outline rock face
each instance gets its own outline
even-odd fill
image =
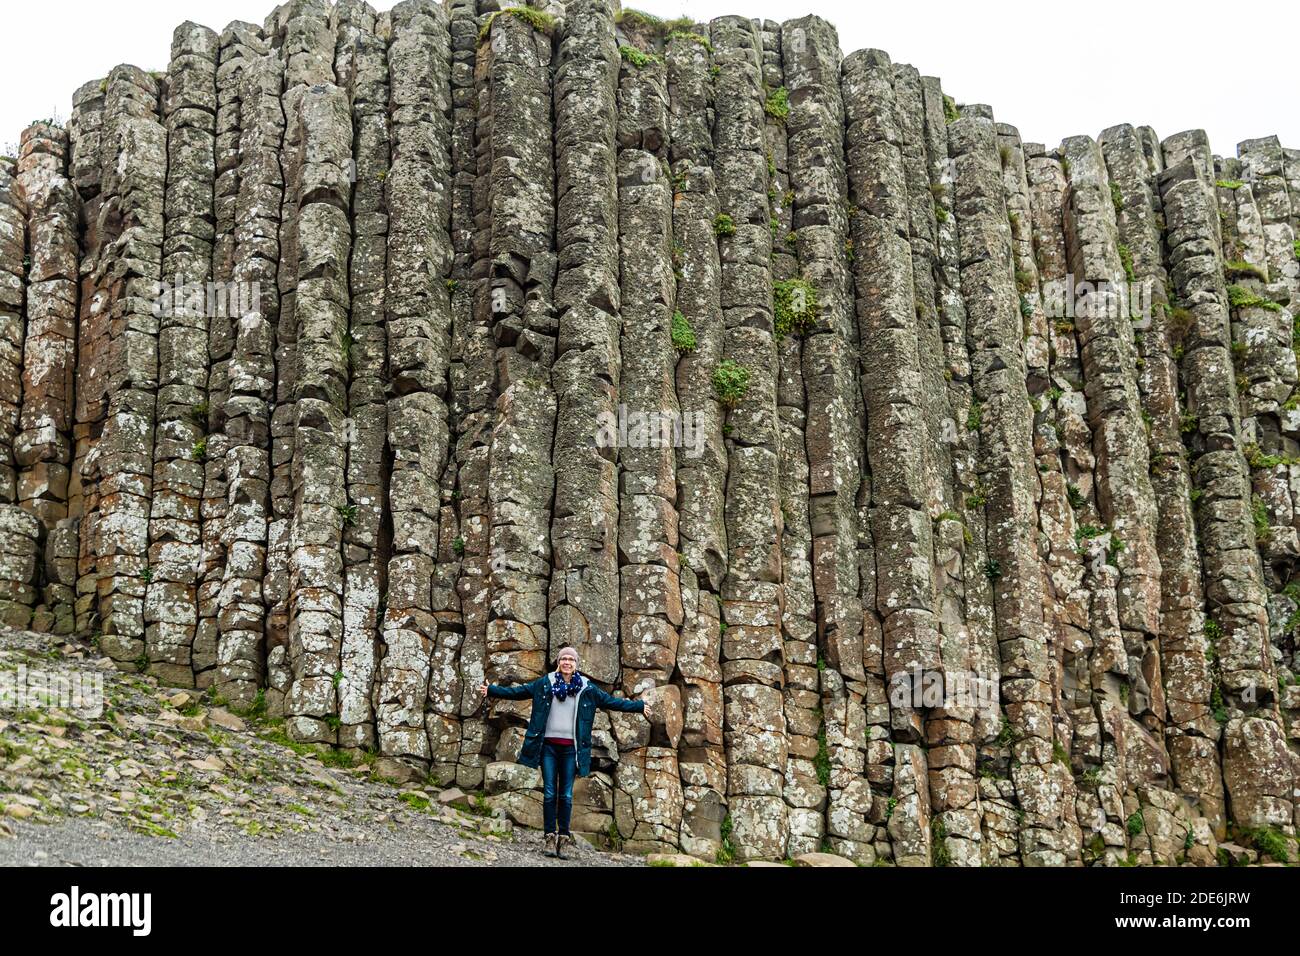
[[[843,55],[833,26],[816,18],[661,22],[602,0],[499,9],[497,0],[407,0],[380,14],[359,0],[292,0],[259,24],[178,27],[165,73],[122,66],[77,91],[67,129],[40,122],[22,133],[21,156],[0,161],[0,616],[7,625],[97,640],[115,663],[282,717],[295,739],[378,754],[536,823],[538,775],[515,765],[528,704],[479,701],[478,685],[533,680],[570,644],[590,677],[615,692],[648,699],[648,716],[599,715],[591,775],[576,788],[575,826],[636,851],[742,861],[839,855],[865,864],[1036,865],[1214,862],[1219,841],[1300,826],[1300,416],[1292,310],[1300,305],[1300,152],[1261,138],[1220,159],[1202,135],[1119,126],[1047,149],[875,49]]]

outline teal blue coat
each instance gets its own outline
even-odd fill
[[[523,765],[536,768],[540,767],[543,740],[552,698],[549,687],[555,674],[549,673],[529,683],[509,686],[489,685],[488,697],[516,700],[532,699],[532,710],[529,724],[517,762]],[[584,777],[590,774],[592,728],[597,708],[630,712],[644,712],[646,702],[611,696],[585,675],[581,675],[585,683],[577,698],[577,724],[573,738],[575,742],[577,774]]]

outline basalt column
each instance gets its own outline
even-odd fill
[[[196,634],[190,656],[197,686],[208,687],[217,676],[218,616],[222,603],[226,552],[225,543],[226,517],[229,507],[226,479],[226,406],[230,396],[229,375],[236,334],[243,316],[232,314],[229,308],[208,318],[206,413],[201,416],[206,433],[201,519],[202,563],[198,571]],[[217,108],[215,124],[215,173],[213,203],[215,222],[211,275],[218,288],[256,290],[263,314],[279,300],[273,281],[264,285],[244,286],[233,285],[238,247],[237,224],[250,222],[247,195],[241,200],[244,155],[242,145],[244,115],[254,116],[254,104],[244,110],[245,70],[268,50],[257,26],[233,21],[221,33],[217,72]],[[278,246],[272,232],[260,245],[272,262],[278,261]],[[277,188],[269,207],[277,215],[281,198]],[[267,366],[264,387],[270,387],[274,366]],[[279,183],[278,156],[274,158],[274,182]],[[278,151],[281,136],[276,132],[273,146]],[[248,238],[242,243],[246,252],[251,248]],[[262,440],[269,443],[269,432]]]
[[[680,840],[683,850],[712,860],[721,846],[727,788],[723,729],[720,594],[728,563],[724,506],[727,466],[722,407],[713,388],[713,374],[723,355],[723,319],[720,301],[721,269],[715,224],[719,211],[712,145],[713,88],[711,43],[703,33],[685,31],[669,35],[665,53],[668,71],[670,156],[674,187],[673,258],[677,281],[673,344],[680,356],[676,368],[676,393],[683,415],[691,415],[694,442],[684,441],[678,452],[676,475],[683,621],[676,659],[683,704],[683,731],[678,755],[684,802]]]
[[[755,24],[738,17],[725,17],[711,22],[717,76],[714,152],[720,213],[715,228],[721,239],[721,303],[724,321],[724,360],[715,373],[717,390],[729,408],[728,471],[725,510],[730,563],[721,594],[723,607],[722,662],[729,804],[733,840],[739,860],[783,855],[788,839],[788,811],[782,796],[789,747],[782,694],[784,679],[780,614],[782,588],[779,433],[776,398],[777,365],[772,306],[770,215],[761,82],[761,38]]]
[[[300,100],[308,88],[334,83],[333,67],[335,42],[330,20],[332,5],[326,0],[294,0],[274,10],[263,27],[283,74],[278,93],[285,124],[280,158],[284,185],[280,207],[279,260],[276,275],[280,311],[275,324],[275,402],[271,420],[271,447],[270,522],[267,530],[266,577],[262,595],[266,606],[267,659],[277,685],[286,688],[293,677],[285,655],[292,655],[288,630],[292,613],[293,555],[300,543],[292,539],[295,517],[294,504],[298,489],[298,442],[294,430],[297,419],[297,377],[300,367],[297,304],[301,254],[298,225],[302,206],[310,201],[303,189],[304,158],[302,152],[305,125],[298,122]]]
[[[1222,272],[1218,220],[1202,148],[1172,137],[1163,144],[1167,166],[1159,181],[1166,221],[1166,246],[1178,308],[1187,309],[1189,326],[1181,370],[1186,389],[1192,476],[1200,495],[1197,518],[1204,568],[1204,592],[1211,616],[1206,626],[1217,663],[1212,701],[1225,719],[1221,750],[1230,819],[1246,827],[1292,820],[1294,768],[1279,725],[1263,577],[1250,510],[1251,492],[1248,470],[1241,448],[1239,412],[1230,352],[1229,299]]]
[[[228,700],[251,702],[268,661],[268,711],[279,715],[288,686],[282,641],[273,648],[267,637],[267,607],[282,582],[270,572],[267,550],[271,513],[271,418],[278,370],[275,361],[275,331],[282,310],[277,277],[281,247],[280,214],[285,189],[280,152],[284,141],[285,119],[280,99],[283,69],[278,57],[270,52],[248,65],[241,73],[241,139],[234,261],[231,276],[235,286],[257,294],[257,303],[233,323],[230,359],[223,364],[214,360],[211,395],[222,403],[212,420],[222,424],[222,435],[208,437],[206,492],[225,488],[226,507],[212,509],[212,521],[221,515],[222,583],[217,600],[216,670],[214,683]],[[210,463],[219,456],[224,465]]]
[[[204,488],[204,456],[208,421],[207,370],[208,317],[215,309],[229,310],[229,289],[208,288],[213,260],[215,152],[216,78],[219,38],[213,31],[188,22],[175,30],[162,118],[168,132],[168,165],[163,253],[163,298],[159,331],[158,419],[154,435],[154,493],[149,529],[150,546],[144,611],[146,651],[151,672],[174,686],[192,686],[195,681],[192,653],[198,616],[197,583],[202,564],[201,505]]]
[[[1060,150],[1068,184],[1063,217],[1069,275],[1081,290],[1074,318],[1095,467],[1094,474],[1098,524],[1079,525],[1074,537],[1088,565],[1088,582],[1093,591],[1091,606],[1093,646],[1088,665],[1092,695],[1090,720],[1081,720],[1079,730],[1093,747],[1100,748],[1104,776],[1114,775],[1099,792],[1112,837],[1137,808],[1133,789],[1165,779],[1169,762],[1158,732],[1165,717],[1158,655],[1160,566],[1155,544],[1156,505],[1150,482],[1146,427],[1136,381],[1137,361],[1129,292],[1133,268],[1130,249],[1120,239],[1116,222],[1116,199],[1098,146],[1089,136],[1066,139]],[[1142,725],[1143,719],[1158,733],[1152,737]]]
[[[546,671],[560,646],[552,646],[547,625],[547,593],[552,559],[551,521],[557,464],[553,456],[557,407],[551,372],[556,353],[555,282],[555,189],[553,143],[552,37],[509,12],[490,17],[480,38],[478,64],[480,125],[478,148],[481,186],[486,189],[486,286],[476,305],[487,310],[496,347],[497,406],[488,473],[489,547],[492,574],[486,638],[486,674],[491,680],[510,683],[532,680]],[[536,774],[510,764],[518,751],[530,703],[505,701],[491,707],[497,737],[487,736],[497,761],[486,768],[488,783],[519,789],[535,786]],[[601,749],[611,750],[607,736]]]
[[[0,311],[0,380],[0,502],[11,505],[17,501],[17,472],[14,459],[14,446],[19,424],[19,415],[22,398],[24,308],[26,269],[30,261],[27,251],[27,215],[15,176],[17,171],[12,158],[6,158],[0,165]]]
[[[436,3],[403,3],[394,11],[389,49],[391,164],[385,182],[389,214],[386,310],[388,339],[388,450],[392,471],[388,489],[393,534],[375,703],[380,749],[383,754],[429,760],[429,739],[424,722],[430,662],[437,634],[433,580],[439,553],[440,483],[448,452],[448,375],[451,314],[447,280],[451,265],[450,220],[450,43],[446,13]]]
[[[164,204],[168,133],[158,120],[159,84],[155,77],[132,67],[117,67],[108,78],[104,115],[102,199],[93,228],[102,244],[93,265],[94,294],[88,308],[99,313],[108,327],[102,351],[91,360],[101,364],[104,393],[102,432],[84,462],[83,475],[95,481],[98,513],[84,577],[93,580],[104,649],[118,664],[145,660],[144,600],[147,578],[156,396],[158,383],[158,312],[164,231]]]
[[[909,238],[910,211],[894,101],[892,64],[881,51],[863,51],[846,59],[843,81],[848,122],[849,180],[858,205],[854,237],[857,310],[863,367],[862,384],[871,475],[870,532],[875,542],[874,607],[881,620],[884,670],[888,688],[895,750],[894,811],[889,822],[895,859],[900,865],[923,865],[931,859],[931,814],[926,753],[919,745],[925,740],[924,716],[915,701],[916,674],[942,672],[932,572],[932,522],[926,511],[929,492],[926,431],[920,399],[922,389],[918,321]]]
[[[804,214],[805,233],[795,232],[796,194],[792,176],[817,177],[817,156],[825,143],[837,141],[823,128],[831,118],[822,101],[836,93],[839,53],[831,28],[820,21],[800,21],[779,25],[765,22],[763,71],[769,168],[768,201],[773,240],[774,307],[799,312],[800,321],[779,328],[776,340],[779,361],[777,399],[780,433],[783,605],[781,620],[785,683],[783,697],[791,748],[782,791],[790,816],[789,856],[821,850],[826,834],[826,784],[840,741],[837,737],[834,750],[828,750],[818,672],[817,618],[809,482],[807,391],[804,379],[804,334],[818,306],[817,291],[800,270],[800,244],[824,210]],[[814,257],[826,254],[827,237],[803,246]],[[811,206],[823,202],[826,190],[814,188]],[[826,262],[810,263],[813,273],[826,268]],[[810,30],[817,32],[812,48],[807,42]],[[829,83],[829,95],[817,87]]]
[[[94,273],[103,242],[97,220],[104,199],[101,192],[105,104],[108,78],[83,85],[75,94],[68,128],[71,150],[69,168],[82,205],[79,227],[79,294],[77,298],[76,373],[73,410],[72,463],[69,473],[68,518],[77,525],[76,584],[74,594],[74,629],[80,633],[97,632],[99,627],[95,599],[94,559],[93,555],[98,496],[93,471],[83,473],[88,457],[102,430],[107,321]]]
[[[454,488],[452,494],[457,529],[455,590],[461,630],[458,635],[442,629],[432,666],[429,697],[431,713],[426,716],[434,767],[439,779],[454,780],[462,787],[481,784],[488,755],[482,753],[485,729],[480,693],[486,650],[486,618],[490,592],[488,557],[487,472],[495,397],[495,347],[487,315],[475,308],[475,299],[484,284],[475,269],[475,225],[477,98],[475,75],[479,31],[474,0],[455,0],[451,7],[452,184],[451,235],[453,246],[451,301],[453,327],[451,368]]]
[[[863,482],[856,321],[849,261],[856,242],[851,238],[844,142],[846,104],[841,98],[841,56],[835,28],[820,19],[810,17],[783,23],[781,39],[789,112],[786,120],[792,241],[786,245],[798,254],[795,273],[776,283],[776,327],[778,335],[800,335],[801,390],[806,394],[806,411],[796,436],[802,439],[808,477],[791,517],[811,541],[811,579],[797,576],[787,587],[797,596],[814,597],[816,631],[801,630],[787,640],[787,718],[792,760],[786,779],[793,785],[786,795],[792,807],[792,853],[825,835],[833,850],[864,863],[874,862],[874,827],[865,820],[873,805],[870,785],[863,773],[867,743],[864,706],[863,614],[856,563],[858,538],[856,500]],[[809,810],[826,812],[822,827],[807,826]]]
[[[60,634],[73,634],[78,541],[76,523],[70,519],[68,506],[75,390],[79,255],[77,234],[81,203],[68,174],[69,137],[65,132],[38,124],[26,131],[16,181],[27,215],[26,329],[6,327],[4,339],[16,348],[16,393],[22,406],[13,443],[13,461],[17,467],[15,499],[23,508],[38,517],[44,530],[43,589],[34,627]]]
[[[337,5],[335,73],[349,103],[353,135],[349,150],[352,177],[350,262],[347,274],[350,303],[347,331],[339,337],[347,347],[347,418],[344,424],[346,503],[341,506],[344,574],[343,629],[339,689],[340,743],[352,747],[373,747],[376,742],[371,694],[377,658],[378,619],[383,593],[381,544],[387,477],[383,466],[387,418],[384,372],[388,345],[384,315],[388,220],[383,187],[390,165],[387,45],[376,33],[376,13],[366,4],[355,0]]]
[[[944,339],[945,290],[941,252],[944,230],[954,222],[940,203],[947,189],[936,179],[933,152],[940,148],[931,141],[945,125],[941,108],[932,116],[927,102],[926,82],[911,65],[893,65],[895,115],[909,208],[909,231],[921,381],[920,401],[928,434],[927,454],[922,457],[927,487],[925,507],[934,527],[932,572],[945,695],[940,708],[928,708],[926,724],[931,812],[942,819],[947,860],[954,865],[978,865],[981,861],[981,820],[978,793],[976,736],[996,722],[996,705],[991,699],[992,671],[977,659],[973,632],[968,625],[966,577],[973,538],[967,523],[956,467],[961,458],[963,438],[973,434],[959,426]],[[876,800],[873,820],[879,820],[880,805]],[[941,181],[947,166],[938,171]]]
[[[1224,822],[1221,771],[1215,742],[1219,731],[1211,710],[1210,657],[1202,607],[1201,574],[1189,472],[1181,431],[1184,411],[1176,356],[1182,353],[1185,329],[1168,300],[1168,274],[1164,266],[1162,237],[1163,215],[1156,178],[1162,166],[1159,145],[1151,129],[1120,126],[1105,130],[1099,140],[1112,184],[1121,243],[1129,250],[1138,299],[1128,312],[1135,323],[1138,353],[1137,378],[1149,434],[1151,484],[1159,517],[1155,541],[1161,565],[1161,598],[1158,683],[1148,659],[1142,671],[1153,701],[1162,700],[1163,721],[1151,729],[1160,731],[1169,756],[1172,781],[1164,799],[1174,796],[1170,791],[1192,795],[1208,822],[1194,828],[1192,846],[1175,846],[1186,858],[1208,863],[1212,835],[1205,831]]]
[[[1124,786],[1113,745],[1103,748],[1101,719],[1094,703],[1094,663],[1099,666],[1095,682],[1101,686],[1105,660],[1126,662],[1115,612],[1116,569],[1105,560],[1107,539],[1092,545],[1093,561],[1082,547],[1084,533],[1101,534],[1093,444],[1076,323],[1077,313],[1065,235],[1065,211],[1068,197],[1065,170],[1059,157],[1034,144],[1024,146],[1034,262],[1022,264],[1017,276],[1022,298],[1030,307],[1030,322],[1037,322],[1039,302],[1046,319],[1047,387],[1036,396],[1034,439],[1042,492],[1039,516],[1044,562],[1045,599],[1051,638],[1055,734],[1081,778],[1073,801],[1075,818],[1085,827],[1089,862],[1102,856],[1107,846],[1122,856],[1125,844],[1121,795]],[[1115,695],[1114,677],[1101,694]],[[1027,345],[1027,357],[1037,354]]]
[[[668,175],[666,66],[656,53],[641,65],[624,55],[617,98],[618,208],[621,267],[621,354],[637,358],[623,365],[619,391],[620,407],[628,422],[627,441],[619,441],[619,524],[618,528],[621,686],[628,697],[667,684],[674,671],[683,614],[681,598],[674,437],[680,413],[674,379],[676,356],[670,336],[676,289],[671,255],[673,187]],[[627,848],[655,850],[677,845],[682,809],[682,795],[675,748],[653,740],[643,718],[611,713],[611,726],[621,751],[615,777],[615,820]],[[650,52],[654,38],[635,30],[627,38]]]
[[[1036,530],[1037,475],[1034,469],[1019,306],[1013,273],[1011,239],[1003,192],[995,127],[991,118],[972,109],[950,124],[950,151],[955,164],[955,206],[960,225],[961,285],[968,316],[967,333],[980,432],[979,475],[988,497],[984,501],[988,558],[983,572],[993,583],[1003,703],[1013,739],[1011,777],[1024,819],[1019,832],[1021,861],[1027,864],[1060,864],[1065,855],[1056,837],[1061,827],[1063,782],[1052,778],[1069,772],[1052,758],[1050,663],[1044,621],[1042,581]]]
[[[934,77],[920,77],[924,119],[922,132],[929,175],[928,189],[934,208],[936,255],[933,272],[948,416],[938,423],[942,445],[937,460],[950,456],[955,508],[951,514],[941,514],[936,521],[936,565],[943,573],[935,580],[940,596],[945,674],[957,663],[985,692],[973,717],[973,739],[979,771],[977,807],[980,818],[981,862],[987,865],[1018,861],[1014,787],[1007,772],[1010,763],[996,691],[1000,668],[985,528],[987,492],[978,469],[981,409],[974,395],[965,303],[961,293],[959,225],[955,200],[955,164],[949,155],[949,128],[961,112]],[[873,701],[869,711],[871,730],[868,773],[877,789],[876,816],[881,816],[881,780],[892,787],[894,750],[880,734],[888,725],[890,703],[884,700],[882,651],[878,640],[867,646],[872,687],[879,673],[882,687],[880,704]],[[950,593],[960,587],[964,625],[951,640]],[[896,102],[902,110],[909,99],[902,67],[895,67]],[[963,731],[941,721],[930,724],[937,732],[959,736]],[[906,169],[908,124],[899,120]],[[925,308],[924,281],[915,278],[919,307]],[[958,775],[935,765],[930,779]],[[913,275],[918,273],[917,241],[913,237]],[[917,200],[913,197],[913,232],[917,232]],[[962,542],[960,556],[954,552],[958,532]],[[952,789],[948,797],[961,799],[959,787]],[[964,527],[954,528],[954,515]]]
[[[366,742],[364,708],[350,712],[346,728],[340,713],[340,693],[343,683],[343,529],[349,518],[346,482],[348,388],[353,347],[347,322],[350,308],[349,271],[351,243],[350,218],[352,125],[347,96],[338,86],[324,84],[304,89],[292,123],[301,124],[300,132],[289,134],[302,153],[289,156],[300,195],[294,224],[299,277],[294,299],[297,369],[294,392],[293,520],[290,532],[290,577],[289,658],[293,679],[285,705],[291,731],[299,738],[358,746]]]
[[[559,335],[552,379],[557,403],[554,460],[565,467],[556,480],[551,540],[554,556],[548,598],[548,619],[553,649],[572,644],[582,657],[582,672],[609,686],[619,681],[619,498],[618,475],[621,355],[617,89],[621,59],[614,31],[613,5],[602,0],[567,7],[564,33],[559,42],[554,93],[558,271],[554,297]],[[615,827],[613,780],[600,771],[575,786],[575,817],[586,831]],[[603,715],[601,743],[612,742]],[[631,806],[625,792],[620,800],[626,811]],[[649,174],[663,176],[656,167]]]

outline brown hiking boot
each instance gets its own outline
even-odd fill
[[[559,859],[565,859],[563,851],[563,846],[566,836],[562,834],[557,834],[555,841],[555,851],[554,856]]]

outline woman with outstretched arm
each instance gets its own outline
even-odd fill
[[[525,766],[542,768],[544,789],[543,813],[545,839],[555,838],[554,851],[546,853],[563,859],[564,842],[573,840],[569,832],[572,807],[572,790],[575,776],[587,776],[590,772],[592,729],[597,708],[644,713],[646,702],[612,696],[578,671],[579,659],[575,648],[565,647],[558,653],[556,670],[526,684],[507,686],[485,683],[480,687],[484,697],[518,700],[531,699],[533,703],[530,721],[517,762]]]

